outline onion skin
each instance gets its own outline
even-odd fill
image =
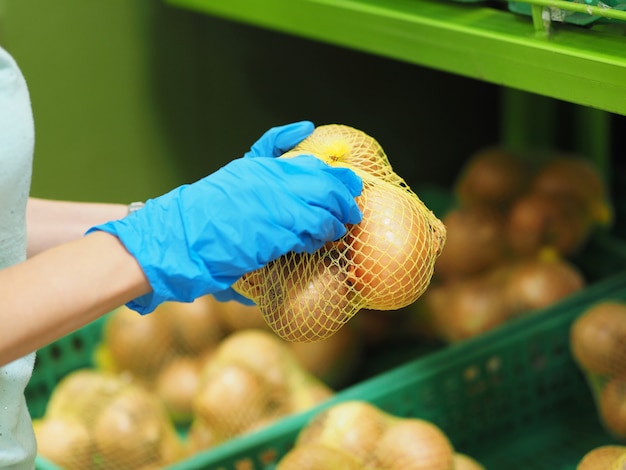
[[[350,454],[335,448],[326,445],[314,443],[305,445],[298,446],[290,450],[279,462],[276,467],[276,470],[326,470],[330,469],[353,470],[362,470],[363,468],[359,461]]]
[[[626,378],[622,377],[616,377],[607,382],[607,383],[597,398],[598,400],[600,415],[602,421],[607,431],[615,437],[622,440],[626,438]]]
[[[626,304],[619,301],[603,301],[589,308],[578,317],[570,329],[570,342],[573,355],[578,364],[585,372],[602,376],[626,375]]]
[[[389,426],[379,441],[374,455],[377,462],[381,464],[379,468],[391,470],[454,470],[454,449],[448,438],[439,427],[428,421],[416,418],[399,418]]]
[[[592,449],[586,453],[578,464],[575,470],[600,470],[604,469],[611,470],[611,464],[617,460],[620,456],[626,452],[626,446],[616,445],[604,445]]]
[[[609,225],[613,218],[613,210],[608,195],[608,188],[599,170],[592,161],[582,156],[574,154],[557,154],[540,169],[533,181],[531,191],[545,194],[552,197],[559,196],[581,201],[590,220],[597,225]]]
[[[357,200],[363,212],[363,222],[351,227],[346,237],[346,244],[350,246],[352,254],[352,275],[355,288],[364,300],[363,308],[379,310],[395,310],[408,306],[420,297],[427,287],[433,275],[435,262],[445,244],[446,228],[420,201],[409,196],[403,189],[387,184],[364,185],[363,193]]]
[[[559,195],[548,195],[536,192],[526,194],[515,202],[508,213],[505,232],[505,236],[513,253],[519,256],[531,256],[535,255],[545,248],[553,249],[563,256],[573,255],[580,251],[590,236],[592,225],[588,216],[580,200]]]
[[[347,400],[334,405],[318,414],[299,434],[296,442],[296,446],[312,444],[313,443],[327,445],[353,455],[362,465],[369,461],[386,427],[389,416],[377,407],[365,401],[357,400]]]
[[[447,212],[442,221],[446,227],[447,233],[446,242],[441,254],[436,261],[434,271],[436,277],[446,281],[462,279],[485,271],[502,262],[508,255],[508,248],[505,235],[505,219],[500,212],[481,206],[457,207]]]
[[[490,273],[443,286],[439,294],[439,305],[435,304],[438,310],[431,312],[433,328],[439,338],[449,343],[465,340],[495,328],[506,322],[510,317],[510,309],[502,292],[504,281],[499,276],[495,276]]]
[[[520,196],[526,191],[529,186],[532,175],[532,169],[520,156],[500,146],[492,146],[480,150],[471,156],[455,182],[454,189],[455,194],[461,206],[468,207],[481,206],[504,212]]]
[[[331,336],[357,313],[362,305],[355,299],[356,295],[349,282],[347,270],[341,266],[346,263],[345,257],[331,248],[311,254],[289,254],[267,265],[261,270],[251,273],[238,281],[237,289],[254,299],[269,326],[278,336],[287,341],[309,342],[322,340]]]
[[[512,268],[508,276],[504,294],[507,302],[511,307],[513,315],[519,315],[531,310],[547,307],[568,296],[581,290],[585,285],[585,280],[581,272],[570,262],[556,254],[551,250],[545,250],[540,255],[533,258],[523,260]]]

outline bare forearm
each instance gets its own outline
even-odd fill
[[[101,232],[96,232],[79,239],[48,250],[22,263],[0,271],[0,325],[2,325],[0,337],[0,366],[39,348],[91,322],[115,308],[135,298],[150,292],[150,286],[137,262],[114,236]]]
[[[123,204],[81,202],[50,200],[30,197],[28,201],[27,210],[27,255],[31,257],[54,246],[81,238],[90,227],[112,220],[124,217],[127,212],[127,206]]]

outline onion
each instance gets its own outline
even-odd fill
[[[157,396],[163,401],[170,416],[175,423],[186,423],[190,422],[193,416],[193,409],[192,405],[194,397],[198,388],[201,366],[200,362],[197,358],[188,356],[178,356],[169,361],[159,372],[155,380],[154,389]]]
[[[607,430],[613,436],[622,440],[626,437],[626,378],[618,376],[613,378],[608,381],[598,397],[598,401],[601,420]]]
[[[585,372],[600,375],[621,375],[626,374],[626,304],[622,302],[606,300],[598,303],[584,311],[573,324],[570,331],[570,341],[572,353],[578,364]]]
[[[155,309],[153,315],[162,316],[166,318],[175,342],[175,346],[178,351],[185,354],[196,355],[218,344],[221,339],[226,335],[220,320],[219,310],[222,306],[211,296],[207,295],[198,298],[191,302],[164,302]]]
[[[39,423],[34,423],[34,431],[36,436],[38,454],[61,468],[69,470],[81,470],[89,467],[91,460],[92,442],[87,426],[74,417],[55,417],[42,419]]]
[[[295,447],[285,454],[276,466],[276,470],[326,470],[330,469],[353,470],[362,470],[363,468],[355,457],[344,451],[325,445],[315,443]]]
[[[598,169],[592,161],[579,155],[572,155],[558,154],[541,169],[534,179],[532,186],[532,191],[551,196],[558,196],[581,201],[586,210],[588,217],[596,223],[606,226],[612,219],[612,209],[609,199],[606,185]]]
[[[331,124],[317,127],[313,133],[290,151],[282,155],[281,158],[289,158],[304,154],[310,154],[315,156],[331,166],[345,166],[383,180],[399,183],[400,179],[394,172],[384,151],[377,141],[363,131],[348,126],[337,124]]]
[[[293,253],[266,265],[265,269],[247,275],[239,282],[238,289],[254,298],[267,323],[276,334],[287,341],[311,342],[328,338],[346,323],[359,309],[360,305],[354,301],[356,293],[349,284],[347,271],[342,265],[346,264],[345,257],[334,249],[318,251],[312,255]]]
[[[570,198],[560,195],[550,195],[534,192],[521,197],[514,203],[509,212],[506,229],[506,238],[513,252],[520,256],[530,256],[549,246],[560,254],[566,256],[577,253],[588,239],[592,228],[589,217],[578,199]]]
[[[455,452],[454,457],[454,470],[486,470],[484,466],[479,462],[470,456],[459,452]]]
[[[383,468],[387,470],[453,470],[453,463],[454,449],[448,438],[438,426],[426,420],[415,418],[397,418],[385,431],[378,443],[374,454],[375,460],[381,464],[374,468]]]
[[[551,250],[544,250],[540,255],[533,258],[521,261],[511,270],[504,288],[504,295],[514,315],[549,306],[566,297],[582,289],[585,285],[584,277],[577,267]]]
[[[481,206],[473,206],[471,207],[457,207],[447,212],[442,221],[446,227],[447,233],[446,242],[441,254],[436,260],[434,273],[436,277],[446,280],[461,279],[484,271],[503,261],[507,254],[504,218],[500,212]]]
[[[106,322],[103,338],[103,342],[116,371],[129,373],[135,376],[151,379],[175,351],[175,341],[166,316],[154,314],[143,316],[123,305],[113,312]]]
[[[387,425],[389,417],[375,406],[365,401],[357,400],[348,400],[334,405],[320,413],[305,427],[300,431],[295,446],[307,445],[312,443],[323,444],[348,453],[356,457],[362,465],[369,460]]]
[[[427,287],[433,274],[435,261],[440,254],[445,240],[446,230],[442,223],[419,200],[404,189],[387,183],[378,182],[365,185],[359,203],[363,213],[363,220],[359,224],[352,226],[346,237],[346,242],[350,247],[352,255],[351,263],[354,286],[364,300],[364,308],[379,310],[396,310],[407,306],[417,300]]]
[[[92,424],[91,430],[98,457],[102,459],[103,468],[138,468],[146,462],[152,462],[165,464],[173,462],[164,462],[162,451],[165,443],[169,446],[174,443],[178,445],[178,449],[167,449],[167,458],[174,459],[181,450],[180,443],[174,438],[175,432],[162,403],[152,394],[141,387],[129,385],[112,399],[103,409]]]
[[[526,191],[532,174],[530,166],[522,160],[519,156],[500,146],[493,146],[480,150],[471,156],[455,182],[455,192],[461,206],[467,207],[476,206],[494,208],[501,211],[506,210],[514,200]]]
[[[253,424],[263,419],[269,405],[272,392],[271,386],[262,375],[257,373],[250,368],[240,364],[230,363],[217,364],[212,362],[209,367],[203,371],[201,379],[193,404],[193,408],[195,415],[208,422],[218,435],[227,438],[241,434]]]
[[[626,446],[616,445],[601,445],[603,446],[595,447],[586,453],[578,464],[575,470],[592,470],[613,469],[612,464],[621,456],[626,453]]]
[[[510,309],[505,300],[503,293],[504,280],[499,276],[489,273],[442,286],[437,293],[439,297],[432,305],[436,309],[431,312],[431,321],[435,332],[439,338],[447,342],[456,342],[470,338],[490,330],[502,324],[508,320],[510,315]]]

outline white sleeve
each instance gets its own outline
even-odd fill
[[[0,270],[26,259],[26,228],[25,215],[30,186],[34,145],[34,127],[30,99],[24,78],[12,57],[0,47]],[[24,395],[24,390],[32,374],[35,354],[29,355],[0,368],[0,468],[16,470],[33,470],[35,465],[36,444],[31,421]]]
[[[34,127],[29,95],[24,78],[15,62],[7,52],[0,48],[0,169],[0,240],[0,269],[4,268],[23,260],[26,254],[26,234],[25,213],[30,187],[34,146]]]

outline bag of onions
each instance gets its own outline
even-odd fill
[[[424,419],[395,416],[364,400],[353,399],[337,403],[319,413],[299,432],[294,447],[278,462],[276,470],[311,470],[337,468],[352,470],[483,470],[483,466],[471,457],[456,451],[445,433],[436,424]]]
[[[103,470],[124,470],[128,469],[155,470],[166,467],[186,456],[183,443],[180,439],[163,403],[156,395],[134,381],[111,372],[92,369],[79,369],[67,375],[58,383],[51,396],[44,416],[33,424],[37,439],[39,455],[63,469],[72,470],[98,469]]]
[[[347,234],[338,241],[329,243],[313,254],[288,254],[258,270],[243,276],[233,287],[243,295],[254,300],[261,310],[268,324],[276,334],[287,341],[300,342],[317,341],[331,336],[361,309],[396,310],[410,305],[425,291],[432,277],[434,264],[445,243],[446,229],[442,222],[433,214],[400,176],[396,174],[380,144],[364,132],[345,125],[331,124],[317,127],[310,136],[280,158],[288,158],[303,154],[312,154],[330,165],[350,168],[363,179],[363,192],[356,200],[363,214],[361,223],[349,226]]]

